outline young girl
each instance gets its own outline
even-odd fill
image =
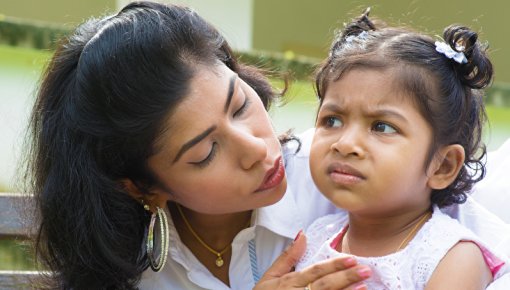
[[[401,28],[380,28],[368,19],[368,11],[343,30],[334,42],[329,56],[320,68],[316,80],[316,85],[320,104],[310,156],[310,166],[313,179],[321,192],[338,207],[346,209],[349,215],[339,213],[320,218],[309,227],[307,252],[298,265],[297,270],[325,259],[345,254],[354,255],[360,263],[372,266],[373,275],[366,283],[369,289],[484,289],[498,274],[505,263],[487,250],[473,233],[439,210],[450,205],[465,202],[468,190],[484,176],[485,168],[482,159],[486,152],[480,140],[485,113],[482,90],[492,81],[492,66],[475,33],[466,27],[452,26],[445,29],[443,41],[437,41],[425,35]]]

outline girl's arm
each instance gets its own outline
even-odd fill
[[[460,242],[451,249],[441,261],[432,275],[425,289],[427,290],[450,289],[461,289],[470,290],[485,289],[489,283],[493,280],[492,274],[485,261],[482,253],[479,247],[474,242]]]

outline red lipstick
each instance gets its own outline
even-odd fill
[[[283,180],[285,176],[285,170],[283,162],[281,155],[280,157],[276,159],[273,167],[267,171],[262,183],[256,191],[257,192],[262,191],[278,186]]]

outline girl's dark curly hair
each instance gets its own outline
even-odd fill
[[[487,47],[481,44],[476,33],[463,26],[453,25],[446,28],[443,34],[444,41],[455,51],[464,53],[468,63],[459,63],[436,51],[435,39],[407,28],[395,27],[387,27],[382,23],[370,20],[368,8],[365,13],[348,24],[338,33],[332,44],[329,56],[317,70],[315,86],[321,105],[329,84],[337,80],[351,69],[361,67],[382,70],[390,68],[396,69],[398,87],[413,98],[414,103],[431,126],[433,131],[433,139],[425,166],[426,168],[442,145],[459,144],[464,148],[466,157],[464,165],[454,182],[444,189],[432,191],[431,202],[441,207],[457,203],[463,203],[466,199],[466,193],[470,191],[473,185],[484,177],[485,173],[484,157],[486,153],[485,145],[481,141],[483,125],[487,118],[483,100],[484,89],[491,83],[493,74],[492,65],[486,53]]]
[[[147,166],[147,159],[158,150],[154,144],[164,129],[164,122],[185,96],[198,66],[209,67],[222,63],[235,72],[257,92],[267,109],[276,95],[264,75],[257,69],[239,64],[229,45],[219,32],[193,11],[183,7],[146,2],[135,2],[127,5],[117,14],[99,19],[92,19],[79,26],[57,49],[43,76],[31,117],[29,146],[26,155],[29,192],[34,193],[37,210],[37,230],[36,247],[39,260],[51,274],[47,287],[51,289],[133,289],[148,265],[144,244],[149,215],[137,201],[128,195],[119,181],[128,178],[148,188],[155,182]]]

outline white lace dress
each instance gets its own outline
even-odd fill
[[[354,256],[360,264],[368,265],[372,268],[373,276],[366,281],[368,289],[386,289],[390,290],[401,289],[424,289],[433,272],[440,261],[455,244],[462,240],[468,240],[473,241],[481,248],[488,265],[495,275],[504,263],[486,250],[474,233],[461,225],[435,207],[432,217],[422,227],[416,235],[404,249],[388,255],[379,257],[360,257]],[[308,266],[329,258],[345,255],[336,251],[332,245],[336,245],[343,235],[348,219],[347,214],[341,213],[326,216],[318,219],[308,228],[306,232],[308,243],[306,252],[296,267],[298,271]]]

